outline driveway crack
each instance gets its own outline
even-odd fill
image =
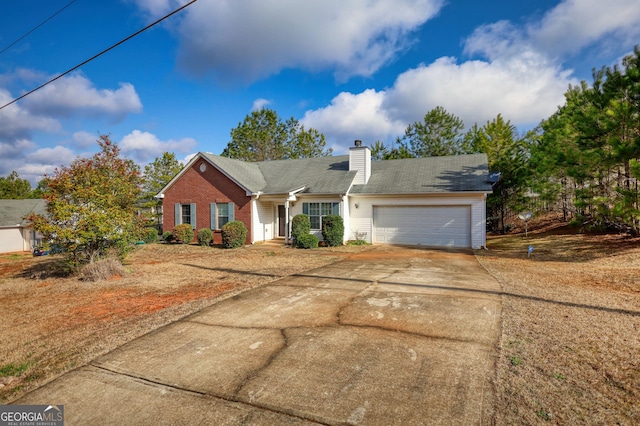
[[[281,334],[283,343],[279,349],[275,351],[268,357],[263,365],[259,367],[248,373],[242,381],[231,393],[237,398],[241,390],[251,381],[255,378],[263,371],[267,369],[280,355],[283,351],[289,347],[289,340],[286,334],[286,329],[280,329]]]
[[[113,374],[130,378],[151,386],[159,386],[192,396],[236,403],[240,405],[265,411],[288,417],[293,418],[320,425],[329,425],[328,423],[320,422],[318,419],[295,414],[282,410],[278,410],[268,406],[248,402],[240,398],[236,395],[231,396],[214,394],[190,389],[135,375],[120,371],[116,371],[100,365],[89,364],[91,367]],[[242,419],[240,424],[245,424],[251,420],[252,414],[249,413]]]
[[[370,292],[374,288],[379,285],[379,282],[388,279],[400,270],[396,269],[389,273],[388,275],[371,281],[371,283],[364,288],[359,292],[355,294],[351,297],[345,302],[339,306],[336,312],[336,323],[339,325],[344,325],[341,318],[344,311],[348,306],[352,304],[354,300]]]

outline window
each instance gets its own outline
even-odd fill
[[[190,204],[185,204],[181,206],[182,214],[181,223],[184,224],[191,224],[191,208]]]
[[[322,227],[322,222],[324,217],[328,215],[334,214],[339,215],[340,211],[339,207],[340,203],[336,202],[315,202],[313,203],[303,203],[303,213],[309,216],[312,231],[313,230],[320,230]]]
[[[229,203],[211,203],[210,208],[211,229],[217,230],[222,228],[223,225],[229,222],[234,220],[234,212],[235,204],[231,202]]]
[[[184,224],[191,224],[195,230],[196,224],[196,203],[189,203],[183,204],[177,203],[175,204],[174,219],[175,225]]]
[[[217,218],[218,220],[218,227],[220,228],[229,221],[229,204],[227,203],[219,203],[218,206]]]

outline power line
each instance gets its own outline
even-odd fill
[[[72,0],[63,7],[54,13],[23,35],[17,39],[1,50],[0,49],[0,54],[4,53],[5,51],[9,49],[22,40],[35,31],[50,20],[60,13],[76,1],[77,0]]]
[[[173,11],[120,41],[90,58],[73,67],[61,74],[51,79],[39,86],[1,106],[0,107],[0,111],[6,107],[9,106],[42,88],[79,68],[111,50],[161,22],[184,9],[197,1],[198,0],[191,0],[191,1]]]

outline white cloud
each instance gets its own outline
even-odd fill
[[[255,100],[254,100],[251,111],[257,111],[271,104],[273,102],[267,99],[259,98]]]
[[[179,63],[184,70],[193,75],[213,75],[224,81],[251,82],[277,73],[285,68],[300,68],[313,71],[332,69],[339,80],[345,80],[352,76],[370,76],[409,44],[411,32],[438,13],[445,0],[400,0],[391,2],[386,0],[356,0],[345,2],[341,0],[310,1],[288,0],[275,0],[266,2],[261,0],[201,0],[185,10],[176,30],[180,40]],[[172,8],[177,2],[170,0],[135,0],[140,9],[156,17]]]
[[[41,165],[52,165],[59,166],[63,164],[66,165],[70,164],[77,156],[73,151],[66,147],[58,145],[52,148],[42,148],[25,155],[25,160],[30,163],[35,163]]]
[[[439,105],[463,119],[467,128],[476,123],[481,125],[500,114],[521,128],[531,127],[552,114],[564,101],[564,94],[570,84],[577,84],[577,80],[564,63],[584,49],[597,49],[599,53],[616,59],[632,48],[634,40],[640,37],[640,10],[636,0],[613,0],[605,3],[594,0],[565,0],[545,14],[540,20],[518,27],[509,21],[500,21],[479,27],[465,40],[464,53],[479,58],[460,62],[457,58],[442,57],[429,64],[424,64],[400,74],[392,86],[384,91],[366,91],[358,94],[340,93],[329,106],[305,114],[306,125],[316,127],[342,146],[349,146],[353,138],[366,137],[360,122],[372,123],[369,141],[390,136],[401,136],[405,127],[410,123],[421,120],[428,111]],[[609,47],[611,52],[603,53]]]
[[[42,131],[54,133],[62,130],[61,124],[56,120],[49,117],[33,114],[24,108],[19,103],[15,103],[0,110],[0,139],[16,139],[28,137],[34,131]],[[0,106],[10,102],[13,98],[7,90],[0,88]]]
[[[540,22],[527,28],[529,35],[535,45],[545,51],[560,54],[572,54],[592,43],[601,41],[606,36],[612,41],[617,40],[636,41],[640,33],[640,6],[637,0],[613,0],[609,1],[593,0],[565,0],[546,14]]]
[[[124,137],[118,144],[124,154],[129,155],[140,162],[148,162],[161,155],[165,152],[175,152],[184,153],[192,151],[196,147],[197,143],[193,138],[185,138],[177,140],[160,141],[155,134],[138,130],[135,130]]]
[[[81,74],[74,74],[55,81],[29,96],[22,101],[25,108],[34,113],[49,115],[55,117],[64,117],[74,113],[79,113],[91,116],[105,116],[115,121],[123,119],[127,114],[141,112],[142,104],[134,87],[129,83],[120,83],[120,87],[116,90],[104,89],[97,89],[90,80]]]
[[[83,149],[94,146],[96,146],[99,135],[96,133],[92,133],[84,131],[79,131],[72,134],[71,144],[75,147]]]
[[[56,169],[62,165],[69,165],[77,156],[71,150],[66,147],[58,145],[52,148],[42,148],[31,152],[36,146],[32,141],[26,140],[18,140],[9,148],[14,151],[15,159],[7,159],[4,145],[0,143],[0,176],[5,176],[14,170],[19,174],[20,178],[28,180],[34,189],[38,182],[43,178],[45,174],[52,175]]]
[[[384,109],[384,102],[387,95],[384,91],[379,92],[370,89],[358,94],[354,94],[346,92],[341,93],[332,100],[331,105],[317,110],[307,112],[301,121],[305,126],[315,128],[326,134],[329,143],[334,144],[335,151],[344,151],[337,147],[349,145],[354,139],[370,140],[385,139],[403,132],[406,124],[401,121],[392,119],[388,111]]]
[[[437,106],[442,106],[448,111],[462,118],[468,128],[475,123],[483,124],[488,120],[495,118],[499,113],[519,126],[532,126],[553,113],[564,101],[564,93],[570,83],[577,83],[570,78],[570,73],[560,69],[533,52],[523,52],[522,56],[489,62],[481,61],[470,61],[459,64],[452,58],[441,58],[429,65],[410,70],[400,75],[385,100],[385,108],[391,117],[408,122],[420,120],[425,113]]]
[[[614,0],[606,2],[598,0],[565,0],[549,11],[540,20],[519,28],[509,21],[502,21],[478,27],[465,43],[465,52],[470,54],[479,53],[491,60],[501,57],[518,55],[521,49],[543,52],[550,58],[561,61],[566,57],[577,55],[582,49],[592,46],[598,46],[599,54],[606,55],[611,50],[620,50],[620,43],[631,47],[640,36],[640,9],[637,0]]]
[[[14,159],[22,157],[26,151],[33,149],[36,145],[32,141],[28,139],[19,139],[12,141],[12,143],[6,143],[0,142],[0,159],[11,162],[14,162]],[[1,173],[0,171],[0,175],[4,175]]]
[[[490,62],[482,61],[470,61],[458,64],[454,58],[441,58],[429,65],[422,65],[399,75],[393,86],[387,90],[378,92],[370,89],[358,94],[342,93],[335,97],[329,106],[306,113],[302,121],[305,125],[316,128],[326,134],[328,140],[344,148],[350,146],[352,139],[362,139],[370,143],[378,139],[385,141],[393,140],[397,136],[402,136],[407,125],[423,118],[426,113],[437,106],[443,106],[448,112],[460,116],[468,129],[475,123],[482,125],[500,114],[519,127],[533,127],[542,119],[551,115],[564,101],[564,93],[570,83],[577,83],[570,78],[570,73],[555,66],[532,52],[524,52],[521,57]]]

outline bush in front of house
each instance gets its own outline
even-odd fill
[[[140,236],[141,240],[148,244],[151,243],[157,242],[158,238],[158,232],[156,228],[148,227],[142,231]]]
[[[194,230],[190,224],[180,224],[175,227],[173,231],[173,241],[177,243],[184,244],[190,244],[194,237]]]
[[[165,231],[162,236],[162,238],[165,243],[169,243],[173,241],[173,233],[170,231]]]
[[[319,243],[319,239],[315,235],[311,234],[301,234],[295,240],[296,247],[304,249],[317,248]]]
[[[298,240],[299,236],[311,233],[310,232],[310,220],[308,215],[304,214],[298,214],[292,218],[291,235],[294,241]]]
[[[322,232],[323,238],[327,243],[331,247],[343,245],[344,233],[344,225],[342,217],[338,215],[328,215],[324,217],[322,228]]]
[[[107,280],[117,276],[122,277],[125,273],[125,269],[120,260],[114,257],[109,257],[88,264],[81,268],[80,273],[81,280],[94,282],[99,281]]]
[[[247,229],[244,223],[240,221],[231,221],[223,225],[221,229],[222,233],[222,243],[225,248],[238,248],[244,246],[246,239],[247,233]]]
[[[203,228],[197,231],[197,238],[199,245],[204,246],[209,246],[211,243],[213,239],[213,234],[210,228]]]

